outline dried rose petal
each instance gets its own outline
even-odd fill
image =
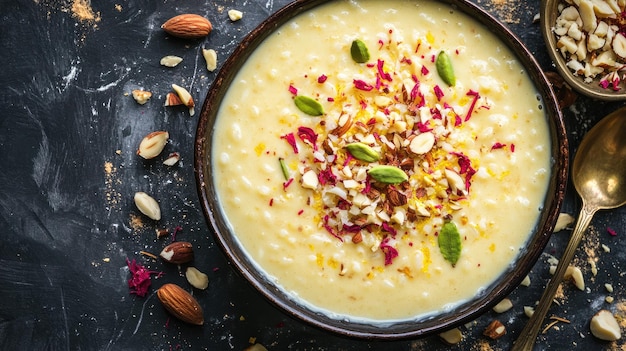
[[[132,278],[128,280],[128,284],[131,294],[134,294],[140,297],[144,297],[146,296],[151,285],[150,275],[155,274],[160,276],[163,273],[148,270],[143,266],[137,263],[134,258],[131,262],[127,257],[126,261]]]
[[[384,71],[384,61],[379,59],[377,61],[377,65],[378,73],[380,77],[381,78],[388,81],[392,81],[392,78],[390,74]]]
[[[305,127],[299,127],[298,130],[298,135],[300,139],[304,142],[308,142],[314,149],[315,151],[319,150],[316,143],[318,136],[311,128]]]
[[[440,101],[443,96],[444,96],[444,92],[442,90],[439,85],[435,85],[433,89],[434,89],[434,92],[437,99],[438,100]]]
[[[507,144],[499,143],[501,142],[497,142],[492,145],[491,150],[501,149],[507,146],[505,145]]]
[[[281,139],[283,139],[287,141],[290,145],[292,148],[295,154],[298,154],[299,151],[296,142],[295,137],[293,133],[291,133],[281,136]]]
[[[371,85],[362,80],[358,80],[357,79],[353,80],[354,87],[360,90],[366,91],[370,91],[374,89],[375,88]]]
[[[471,90],[469,90],[466,95],[469,96],[474,96],[469,109],[465,118],[465,121],[468,121],[470,119],[475,108],[475,106],[477,102],[480,97],[480,95],[478,92]]]
[[[289,85],[289,88],[288,89],[291,94],[296,95],[298,94],[298,89],[293,86],[294,85]]]
[[[385,256],[385,265],[391,265],[396,257],[398,257],[398,253],[397,249],[389,244],[390,239],[389,238],[385,238],[380,244],[380,248],[383,252]]]

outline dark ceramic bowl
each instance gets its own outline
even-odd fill
[[[580,75],[575,75],[566,65],[566,61],[557,47],[557,39],[552,30],[555,25],[559,13],[558,8],[559,4],[563,2],[562,0],[541,0],[540,15],[542,33],[548,52],[556,67],[559,73],[568,84],[579,93],[594,99],[606,101],[622,101],[626,100],[626,91],[623,87],[619,90],[615,91],[611,88],[604,88],[600,86],[600,79],[598,76],[592,81],[588,83],[584,81],[584,77]]]
[[[264,39],[277,28],[294,17],[329,0],[298,0],[281,9],[262,23],[245,38],[225,63],[215,80],[206,98],[200,115],[195,142],[195,167],[198,190],[205,216],[214,230],[215,239],[239,273],[264,296],[287,314],[322,329],[350,337],[372,339],[395,339],[424,336],[446,330],[474,319],[490,309],[517,287],[539,258],[553,230],[565,192],[568,167],[568,146],[562,117],[554,95],[546,78],[532,55],[512,32],[494,18],[469,1],[445,0],[441,1],[481,22],[501,39],[516,54],[530,76],[542,98],[551,134],[551,151],[552,168],[549,186],[542,213],[526,247],[522,249],[516,261],[503,273],[499,279],[484,289],[483,293],[451,310],[424,320],[399,322],[391,324],[380,325],[335,319],[316,312],[295,301],[259,272],[236,240],[221,212],[213,177],[211,147],[215,131],[214,126],[218,109],[231,82],[246,60]]]

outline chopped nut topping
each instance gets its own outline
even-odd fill
[[[483,335],[489,338],[494,340],[499,338],[505,335],[506,333],[506,327],[498,320],[494,320],[487,326],[488,327],[484,330]]]
[[[592,317],[590,324],[590,329],[593,335],[597,338],[603,340],[612,341],[617,340],[621,338],[621,330],[619,325],[613,314],[607,310],[601,310]]]
[[[243,18],[243,14],[241,11],[233,9],[232,9],[228,11],[228,15],[231,21],[237,21]]]
[[[150,218],[154,220],[160,220],[161,216],[160,206],[156,200],[144,192],[136,192],[134,196],[134,201],[138,209],[144,214]]]
[[[534,313],[534,308],[530,306],[524,306],[524,313],[529,319]]]
[[[453,345],[457,344],[461,342],[463,336],[459,328],[453,328],[453,329],[443,332],[439,334],[440,338],[447,344],[449,345]]]
[[[185,273],[186,278],[189,283],[194,287],[198,289],[205,290],[208,286],[209,280],[207,275],[203,273],[194,267],[188,267]]]
[[[622,89],[622,77],[626,63],[626,38],[623,33],[626,27],[626,5],[623,1],[607,0],[589,0],[571,1],[564,1],[558,6],[559,12],[552,30],[557,41],[557,47],[566,61],[566,65],[575,75],[583,77],[585,83],[592,83],[594,78],[600,77],[599,86],[617,91]]]
[[[195,104],[193,99],[191,95],[188,90],[176,84],[172,84],[172,88],[179,98],[182,103],[183,104],[189,108],[189,112],[192,117],[194,114],[194,108]]]
[[[174,67],[176,66],[184,60],[181,57],[173,55],[169,55],[164,57],[160,60],[160,64],[167,67]]]
[[[166,95],[164,106],[176,106],[183,105],[183,103],[176,93],[171,92],[167,94]]]
[[[579,267],[572,266],[568,266],[565,273],[564,278],[565,279],[571,279],[576,287],[580,290],[583,291],[585,290],[585,286],[584,279],[582,272]]]
[[[500,302],[493,308],[494,312],[499,313],[503,313],[509,310],[513,307],[513,305],[510,299],[506,298]]]
[[[575,218],[569,214],[565,213],[560,213],[559,215],[553,231],[557,232],[561,231],[565,229],[571,224],[574,222]]]
[[[217,67],[217,54],[215,50],[213,49],[202,49],[202,53],[206,63],[207,70],[211,72],[215,71]]]
[[[177,152],[173,152],[168,155],[168,157],[163,162],[163,164],[170,167],[175,165],[179,162],[180,158],[180,154]]]
[[[471,88],[459,94],[449,85],[441,87],[426,66],[434,68],[434,59],[440,52],[418,44],[408,57],[398,57],[397,45],[390,30],[389,41],[376,51],[372,50],[368,62],[361,64],[363,74],[340,79],[348,84],[326,99],[317,91],[305,91],[291,82],[285,87],[295,104],[294,112],[303,112],[307,115],[300,126],[280,137],[288,143],[294,153],[277,156],[288,162],[298,163],[296,178],[302,187],[315,191],[309,205],[318,212],[318,225],[339,241],[366,245],[389,266],[397,255],[398,240],[411,240],[417,252],[422,249],[418,235],[438,235],[446,217],[450,219],[468,203],[478,155],[468,155],[463,152],[464,141],[474,137],[465,122],[491,108],[492,101]],[[329,71],[311,76],[313,87],[326,88],[337,79]],[[514,152],[514,145],[508,146],[496,140],[489,140],[483,152]],[[453,245],[444,245],[448,256],[456,260],[461,251],[456,240]],[[459,52],[445,58],[451,62],[439,64],[452,83],[451,63]],[[492,145],[502,145],[493,150]]]
[[[148,91],[136,89],[132,91],[132,95],[135,100],[138,104],[142,105],[146,104],[151,97],[152,93]]]

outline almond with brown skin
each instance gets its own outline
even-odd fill
[[[194,109],[195,103],[191,95],[188,90],[176,84],[172,84],[172,87],[174,91],[178,96],[180,100],[183,104],[189,108],[189,112],[192,117],[194,114]]]
[[[495,340],[505,335],[506,333],[506,327],[498,320],[493,320],[486,328],[483,333],[483,335],[493,340]]]
[[[168,283],[159,288],[157,292],[157,296],[167,311],[177,318],[187,323],[198,325],[203,325],[204,321],[203,312],[202,308],[194,297],[176,284]]]
[[[187,242],[178,241],[170,244],[163,249],[160,254],[161,258],[167,262],[175,264],[181,264],[189,262],[193,260],[194,256],[193,247],[191,243]]]
[[[165,32],[173,36],[186,39],[195,39],[207,36],[212,30],[212,25],[209,20],[199,15],[193,14],[183,14],[174,17],[165,22],[161,27]]]
[[[184,105],[184,104],[177,94],[174,92],[170,92],[166,94],[164,106],[177,106]]]

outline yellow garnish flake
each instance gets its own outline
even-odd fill
[[[412,279],[413,277],[411,270],[408,266],[407,266],[402,267],[404,268],[398,269],[398,273],[399,272]]]
[[[331,258],[327,260],[327,265],[332,268],[335,269],[339,268],[340,267],[340,263],[334,259],[332,258]]]
[[[422,266],[422,272],[427,273],[429,269],[429,267],[432,262],[429,248],[425,246],[421,246],[421,251],[423,255]]]
[[[323,267],[324,265],[324,257],[321,253],[317,253],[316,256],[316,263],[319,267]]]
[[[495,252],[496,247],[495,243],[492,243],[489,247],[489,251],[491,252]]]
[[[426,35],[426,39],[429,44],[433,44],[435,40],[435,38],[433,34],[429,31]]]
[[[259,144],[255,146],[254,150],[257,156],[260,156],[266,148],[266,145],[263,143],[259,143]]]

